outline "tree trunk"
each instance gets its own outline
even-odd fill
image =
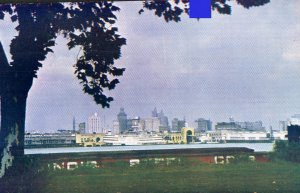
[[[28,61],[26,60],[20,60],[19,63],[14,62],[14,66],[9,64],[7,60],[6,55],[2,46],[0,41],[0,91],[1,113],[0,142],[0,192],[11,193],[33,192],[28,190],[32,187],[28,184],[31,184],[32,176],[31,174],[35,175],[36,172],[26,173],[31,170],[26,169],[26,159],[24,155],[24,140],[25,126],[26,102],[29,90],[32,87],[33,77],[31,72],[25,68],[19,68],[23,66],[27,67]]]
[[[33,79],[34,78],[24,71],[16,69],[9,65],[3,48],[0,41],[0,91],[1,113],[0,142],[0,183],[4,176],[11,176],[19,174],[23,172],[23,164],[22,160],[24,156],[24,141],[25,125],[26,105],[26,101],[30,87],[31,87]]]
[[[22,161],[24,154],[24,143],[25,121],[26,105],[27,93],[6,92],[2,94],[1,99],[1,116],[0,145],[0,153],[1,157],[0,164],[0,178],[5,175],[12,176],[23,172]]]

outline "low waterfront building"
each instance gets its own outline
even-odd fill
[[[275,139],[285,140],[284,139],[285,134],[282,132],[283,133],[277,132],[273,132],[272,134],[268,132],[250,131],[241,131],[223,130],[217,130],[219,131],[215,131],[207,132],[206,142],[238,142],[236,143],[243,142],[269,142]]]
[[[242,130],[241,126],[233,122],[218,122],[215,127],[215,129],[216,131],[227,130],[241,131]]]
[[[76,134],[76,144],[78,144],[79,146],[88,147],[92,147],[105,145],[104,144],[103,136],[104,138],[105,134]]]
[[[287,140],[287,130],[283,131],[279,130],[281,131],[273,131],[273,139],[276,140]]]
[[[57,133],[26,133],[24,138],[24,142],[25,148],[37,148],[56,147],[71,147],[76,146],[76,138],[74,133],[70,132],[69,133],[65,132],[61,132]]]
[[[206,137],[202,136],[201,142],[205,143],[208,142],[215,142],[217,143],[222,142],[223,138],[223,132],[219,130],[215,131],[209,131],[206,133]]]
[[[164,139],[165,139],[167,144],[186,144],[194,142],[195,134],[195,130],[194,128],[184,127],[181,130],[181,132],[172,132],[165,135]]]
[[[240,122],[234,122],[232,117],[230,122],[218,122],[215,127],[216,130],[224,130],[241,131],[250,131],[265,132],[265,129],[262,124],[262,121],[248,122],[250,121]]]
[[[162,135],[158,134],[149,134],[143,133],[145,134],[128,134],[114,135],[110,135],[108,134],[104,136],[104,143],[107,145],[123,145],[121,146],[128,145],[151,145],[164,144],[166,143]]]
[[[256,121],[252,122],[248,121],[243,121],[245,122],[234,122],[238,125],[240,125],[243,130],[250,131],[265,131],[265,128],[263,126],[262,121]]]
[[[163,138],[165,139],[167,144],[179,144],[183,143],[182,141],[182,137],[181,133],[177,132],[172,132],[174,133],[169,133]]]

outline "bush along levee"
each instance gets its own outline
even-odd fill
[[[273,148],[273,152],[270,155],[270,157],[274,160],[284,160],[292,162],[300,163],[300,144],[295,142],[282,141],[278,140],[280,141],[276,141]]]

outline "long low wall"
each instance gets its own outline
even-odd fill
[[[138,163],[142,160],[149,159],[153,159],[158,162],[165,161],[167,162],[173,159],[188,158],[195,159],[207,163],[213,163],[217,164],[228,163],[232,159],[239,156],[244,155],[249,156],[249,158],[258,161],[264,162],[268,160],[266,153],[255,153],[253,149],[245,148],[238,148],[206,148],[184,149],[174,149],[152,150],[119,151],[117,152],[96,152],[74,153],[41,154],[27,155],[27,156],[36,158],[36,159],[45,164],[52,165],[53,167],[71,169],[83,164],[92,164],[99,168],[103,163],[109,162],[126,161],[131,165],[132,164]]]

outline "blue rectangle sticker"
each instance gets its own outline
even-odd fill
[[[211,18],[211,1],[213,0],[190,0],[190,18]]]

